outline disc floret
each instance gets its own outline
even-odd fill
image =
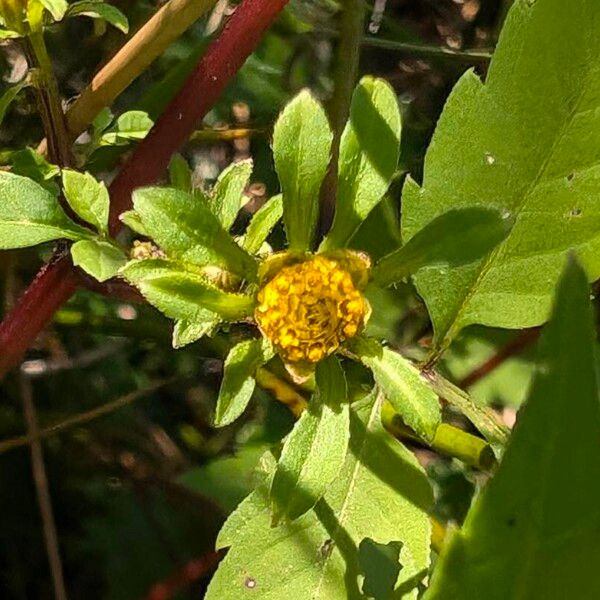
[[[368,303],[356,285],[352,274],[341,266],[340,262],[321,256],[316,256],[282,268],[259,290],[255,318],[262,332],[271,342],[285,361],[291,363],[316,363],[337,350],[344,341],[355,336],[362,328],[370,311]]]

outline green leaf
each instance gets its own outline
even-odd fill
[[[408,360],[397,353],[373,340],[358,337],[352,340],[350,347],[364,364],[372,370],[375,381],[380,387],[393,408],[398,412],[407,425],[426,441],[432,441],[436,430],[441,421],[439,398],[422,377],[418,369]]]
[[[103,20],[117,28],[125,34],[129,32],[129,26],[127,18],[119,9],[112,5],[98,0],[83,0],[70,4],[66,13],[67,18],[81,15]]]
[[[138,213],[134,210],[124,211],[119,217],[119,221],[120,220],[129,228],[134,232],[142,236],[146,237],[150,237],[149,233],[144,226],[140,217]]]
[[[110,201],[108,192],[104,183],[98,181],[89,173],[82,173],[64,168],[62,172],[62,179],[65,198],[75,213],[87,222],[94,226],[100,233],[108,234],[109,205]]]
[[[426,266],[458,266],[470,263],[480,259],[506,238],[512,226],[511,222],[503,217],[495,210],[477,207],[449,211],[431,221],[402,247],[382,258],[373,269],[371,277],[376,284],[384,286],[401,281]]]
[[[144,228],[149,234],[169,256],[199,265],[214,265],[223,267],[247,279],[255,279],[257,266],[253,258],[240,248],[222,227],[204,198],[170,188],[151,187],[136,190],[133,194],[133,204],[142,221]]]
[[[250,254],[256,254],[260,249],[266,240],[272,230],[283,215],[283,204],[282,195],[280,194],[273,197],[264,204],[253,216],[249,224],[241,246]]]
[[[386,544],[380,544],[369,538],[364,538],[359,545],[359,559],[361,571],[364,575],[364,581],[362,587],[362,591],[365,596],[377,600],[390,600],[400,571],[399,557],[402,545],[400,542],[390,542]]]
[[[21,91],[23,89],[29,85],[28,81],[26,80],[10,87],[4,92],[0,98],[0,125],[4,119],[6,112],[10,105],[15,99]]]
[[[224,229],[229,230],[233,224],[242,205],[243,201],[243,192],[247,185],[252,172],[252,160],[245,160],[233,163],[226,168],[219,176],[212,193],[211,201],[215,213]]]
[[[101,144],[106,145],[121,145],[126,144],[130,141],[143,139],[148,133],[153,126],[153,122],[145,111],[129,111],[119,116],[115,124],[101,136]]]
[[[206,600],[235,600],[253,593],[258,597],[276,599],[285,598],[322,600],[362,598],[359,585],[362,575],[359,562],[358,545],[367,536],[381,544],[398,541],[402,542],[400,584],[405,583],[405,592],[397,597],[405,600],[417,598],[416,583],[408,584],[410,580],[417,581],[426,576],[429,561],[430,523],[426,512],[430,507],[432,499],[428,481],[413,455],[383,429],[379,418],[381,399],[371,395],[354,404],[351,416],[350,449],[339,475],[315,507],[296,521],[283,521],[276,527],[270,527],[271,515],[267,482],[252,493],[229,518],[217,540],[218,547],[231,546],[208,589]]]
[[[60,206],[55,196],[30,179],[9,173],[0,171],[0,249],[7,249],[24,247],[36,245],[51,240],[63,238],[73,240],[89,237],[91,232],[75,224],[69,219]]]
[[[598,542],[600,534],[600,455],[598,451],[600,436],[600,403],[594,324],[585,272],[571,261],[560,282],[552,321],[544,331],[540,345],[540,367],[528,400],[522,408],[508,447],[497,473],[474,503],[461,530],[454,534],[437,566],[431,588],[426,596],[427,600],[481,598],[500,600],[521,598],[547,600],[600,597],[600,573],[597,568]]]
[[[183,347],[196,341],[207,335],[210,335],[222,320],[215,314],[212,320],[207,320],[200,322],[192,322],[184,320],[180,320],[175,323],[172,342],[173,347],[177,349]]]
[[[462,327],[475,323],[506,328],[529,327],[543,323],[549,315],[553,290],[566,254],[575,248],[591,280],[600,277],[600,207],[597,200],[600,189],[600,129],[600,74],[597,58],[600,52],[600,25],[597,0],[576,0],[566,3],[561,0],[516,0],[510,9],[484,84],[469,70],[456,85],[439,120],[426,157],[422,188],[408,179],[403,192],[403,237],[407,241],[437,216],[452,209],[480,206],[494,208],[515,219],[508,238],[481,262],[451,270],[435,267],[424,269],[414,279],[433,320],[437,354],[444,350]]]
[[[58,196],[60,190],[54,180],[60,173],[60,167],[47,161],[45,157],[32,148],[26,147],[11,154],[11,173],[31,179],[39,184],[53,195]]]
[[[275,124],[273,138],[273,149],[275,165],[282,188],[284,218],[290,249],[303,251],[311,249],[319,208],[319,194],[321,185],[329,164],[332,139],[332,133],[324,109],[306,89],[293,99],[285,108]]]
[[[387,82],[381,79],[368,76],[362,78],[353,94],[349,120],[344,130],[340,143],[336,212],[333,225],[323,245],[323,250],[346,246],[362,222],[381,199],[387,190],[398,164],[400,145],[401,121],[398,103],[395,92]]]
[[[175,154],[171,159],[169,166],[169,179],[171,186],[187,193],[192,193],[192,172],[186,160],[180,154]]]
[[[15,39],[23,36],[19,32],[7,29],[0,29],[0,40],[11,39]],[[0,106],[2,102],[0,99]],[[1,123],[1,118],[0,121]]]
[[[245,410],[251,397],[255,387],[254,375],[257,369],[270,360],[273,355],[272,347],[266,339],[261,338],[242,342],[233,347],[224,363],[224,374],[215,411],[214,423],[216,427],[221,427],[229,424],[236,420]]]
[[[74,265],[79,267],[87,273],[99,281],[102,282],[116,276],[120,268],[124,266],[127,261],[127,258],[123,251],[111,243],[103,240],[93,239],[88,240],[80,240],[71,246],[71,253]]]
[[[64,16],[68,8],[67,0],[40,0],[41,4],[50,12],[52,16],[55,21],[60,21]]]
[[[318,364],[316,372],[317,389],[308,406],[285,441],[277,466],[270,491],[273,509],[273,517],[275,522],[282,517],[294,520],[306,513],[324,495],[332,481],[336,478],[343,467],[348,447],[350,413],[345,375],[339,362],[334,356]]]
[[[197,323],[214,320],[216,314],[228,320],[237,320],[252,314],[254,305],[253,297],[225,292],[215,287],[201,274],[187,270],[181,264],[161,259],[132,260],[119,272],[131,283],[137,287],[145,298],[168,317],[179,320],[186,320]]]

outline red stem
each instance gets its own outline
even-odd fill
[[[173,574],[167,579],[153,585],[151,589],[144,600],[168,600],[175,596],[181,590],[215,570],[219,562],[224,555],[223,551],[214,551],[208,553],[200,558],[191,560],[180,570]]]
[[[184,145],[194,129],[218,98],[227,84],[259,43],[260,39],[289,0],[244,0],[229,20],[218,39],[211,44],[184,85],[159,118],[145,140],[140,143],[111,186],[111,233],[116,234],[121,226],[117,216],[130,207],[132,192],[135,188],[155,182],[166,169],[171,156]],[[0,324],[0,379],[21,360],[25,352],[40,331],[51,319],[54,313],[76,290],[77,280],[69,258],[57,257],[41,269],[16,306]]]
[[[493,371],[510,358],[522,352],[528,347],[535,342],[541,333],[541,327],[524,330],[520,333],[503,347],[495,354],[478,367],[473,370],[458,383],[459,387],[466,389],[470,387]]]

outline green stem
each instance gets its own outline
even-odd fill
[[[48,54],[44,38],[43,31],[34,31],[27,36],[28,52],[31,66],[38,69],[37,85],[36,86],[41,114],[48,143],[50,160],[60,166],[68,166],[72,164],[72,157],[68,140],[65,118],[62,108],[58,87],[50,58]]]
[[[442,423],[438,426],[433,440],[428,445],[434,450],[442,454],[456,458],[480,470],[488,471],[495,465],[496,461],[492,447],[484,440],[446,423]],[[407,440],[423,444],[425,443],[411,429],[406,426],[399,415],[393,409],[387,401],[383,406],[382,413],[382,421],[385,428],[395,437],[401,440]]]

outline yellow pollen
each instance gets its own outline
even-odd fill
[[[283,268],[259,291],[255,317],[262,332],[274,345],[285,361],[316,363],[335,351],[343,341],[357,334],[363,326],[368,310],[367,302],[355,286],[349,273],[340,267],[338,262],[317,256],[304,262]]]

